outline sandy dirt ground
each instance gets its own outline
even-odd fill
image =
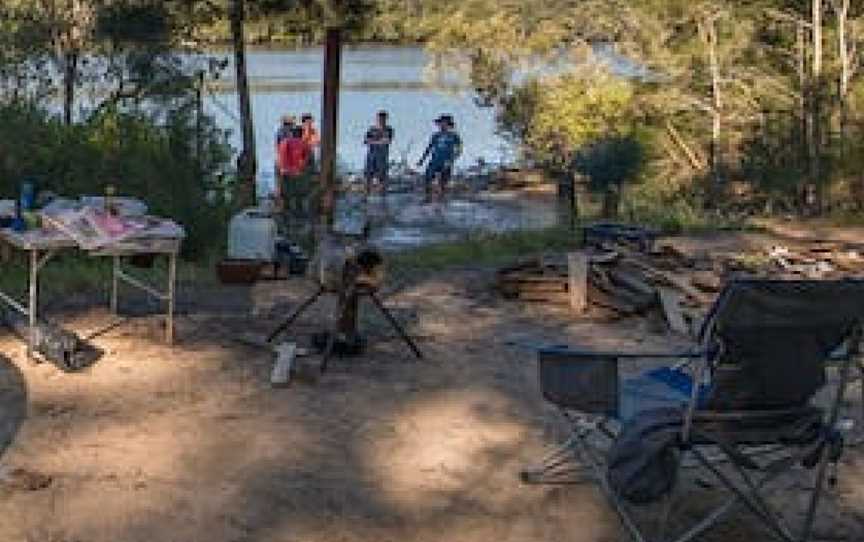
[[[0,485],[0,542],[385,542],[389,541],[518,542],[608,542],[627,539],[611,509],[594,485],[526,486],[518,482],[518,472],[563,435],[563,425],[540,397],[530,343],[566,343],[599,348],[665,349],[685,342],[650,320],[603,321],[574,318],[564,309],[502,301],[492,290],[492,269],[458,269],[442,274],[411,279],[387,300],[403,309],[426,357],[420,362],[365,305],[363,322],[371,346],[361,359],[336,359],[317,385],[294,382],[289,388],[273,389],[269,384],[272,355],[235,340],[246,333],[265,333],[312,288],[305,281],[269,282],[246,288],[185,289],[186,300],[177,324],[178,342],[172,349],[160,343],[160,318],[141,317],[94,340],[106,353],[96,366],[80,374],[62,374],[50,365],[29,365],[18,340],[0,330],[0,409],[0,449],[11,440],[0,462],[6,472],[16,468],[51,476],[51,484],[41,489]],[[816,526],[819,534],[849,541],[864,539],[864,458],[858,450],[844,456],[837,487],[832,489]],[[745,511],[735,511],[730,520],[702,540],[764,540],[769,536]],[[60,321],[80,332],[97,329],[109,319],[102,308],[72,303],[59,314]],[[717,498],[696,486],[676,506],[684,516],[693,516]],[[308,313],[293,330],[301,338],[323,326],[327,303]],[[782,506],[793,515],[801,503],[786,496]]]

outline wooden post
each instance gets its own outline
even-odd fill
[[[328,231],[332,226],[334,218],[335,196],[335,181],[337,150],[338,112],[341,62],[341,30],[337,27],[327,28],[324,62],[324,81],[322,111],[321,166],[321,180],[323,191],[321,206],[321,223]]]
[[[253,205],[257,204],[255,181],[256,181],[257,165],[254,130],[250,94],[248,82],[246,63],[244,25],[245,13],[245,5],[244,0],[233,0],[231,15],[231,28],[235,60],[235,73],[241,123],[242,143],[243,147],[238,162],[238,173],[243,184],[242,192],[243,205]]]
[[[568,254],[568,290],[570,298],[570,305],[572,310],[577,313],[583,313],[587,308],[588,259],[586,254],[579,252],[572,252]]]
[[[658,292],[665,317],[669,326],[672,331],[686,336],[690,330],[684,320],[680,305],[681,297],[678,292],[673,289],[660,287]]]

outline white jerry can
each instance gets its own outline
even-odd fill
[[[275,249],[277,234],[277,225],[271,214],[254,208],[244,210],[233,217],[229,224],[227,255],[229,259],[269,261],[275,261]]]

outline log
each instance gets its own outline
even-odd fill
[[[589,274],[588,259],[585,254],[577,252],[568,253],[568,290],[570,297],[570,305],[572,310],[577,313],[583,313],[587,308],[588,301],[587,296],[588,272]]]
[[[570,295],[566,292],[557,293],[553,292],[523,292],[518,295],[518,299],[521,301],[530,302],[542,302],[556,304],[570,304]]]
[[[271,374],[270,382],[272,387],[280,387],[285,386],[289,383],[292,367],[296,354],[296,343],[289,342],[278,345],[275,349],[277,356]]]
[[[676,291],[669,288],[659,288],[658,292],[666,319],[669,326],[672,331],[686,336],[689,332],[689,328],[684,320],[680,305],[680,294]]]
[[[548,274],[544,275],[540,274],[516,273],[512,273],[500,278],[500,282],[521,283],[535,283],[558,284],[566,284],[568,280],[568,276],[566,274],[561,276]]]
[[[691,282],[695,287],[707,292],[718,292],[722,286],[722,280],[714,273],[710,271],[699,271],[691,274]]]
[[[641,277],[638,272],[618,268],[620,269],[610,269],[607,274],[614,283],[634,291],[640,294],[652,296],[656,295],[656,289]]]
[[[647,273],[667,282],[668,284],[677,288],[688,295],[701,302],[706,303],[711,303],[712,299],[693,287],[687,279],[670,272],[658,269],[651,265],[636,259],[629,259],[626,261],[638,267]]]
[[[519,292],[567,292],[567,282],[562,280],[563,281],[549,282],[507,282],[501,285],[501,289],[504,290]]]
[[[607,293],[590,283],[588,285],[588,298],[591,303],[606,308],[611,309],[623,315],[632,315],[638,312],[637,308],[631,304]]]

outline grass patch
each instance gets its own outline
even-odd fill
[[[512,232],[496,234],[480,234],[461,241],[438,243],[392,254],[388,258],[389,265],[396,270],[424,270],[433,271],[453,267],[472,265],[489,266],[507,263],[517,258],[546,251],[562,251],[577,247],[582,243],[579,234],[567,228],[557,227],[548,229]]]
[[[111,257],[93,257],[69,251],[59,253],[46,263],[39,274],[40,292],[40,301],[51,302],[59,297],[80,294],[107,297],[111,286]],[[26,302],[29,282],[29,267],[22,253],[16,251],[16,256],[10,263],[0,264],[0,290]],[[209,284],[217,281],[212,265],[187,262],[178,260],[177,282],[193,282],[199,284]],[[124,263],[124,270],[131,274],[155,285],[158,289],[162,289],[167,276],[167,258],[157,257],[152,269],[138,269]]]

